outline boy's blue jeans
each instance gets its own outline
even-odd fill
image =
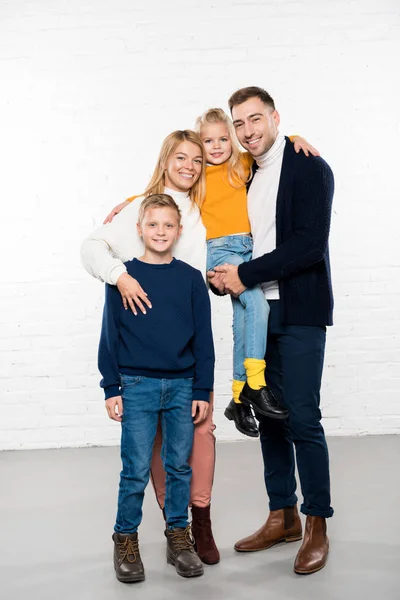
[[[244,365],[245,358],[252,358],[264,360],[266,351],[267,335],[267,327],[269,312],[269,306],[260,287],[259,286],[246,290],[237,298],[231,296],[233,311],[233,338],[234,342],[233,353],[233,379],[240,381],[246,381],[246,376]],[[226,263],[237,265],[251,260],[253,243],[251,235],[234,235],[207,240],[207,270],[211,270],[216,266]]]
[[[144,492],[149,480],[152,451],[159,418],[161,422],[163,442],[161,454],[166,474],[166,488],[165,509],[166,521],[169,527],[180,527],[185,528],[188,524],[188,507],[190,498],[191,468],[188,463],[192,448],[194,426],[191,414],[193,395],[193,378],[171,379],[161,379],[138,376],[121,375],[123,407],[121,438],[121,452],[122,468],[120,479],[118,502],[118,509],[115,527],[115,532],[127,534],[135,533],[141,523]]]

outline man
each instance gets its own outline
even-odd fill
[[[209,273],[210,281],[218,281],[223,273],[221,286],[236,296],[249,287],[261,284],[270,307],[266,361],[267,367],[267,382],[289,411],[288,421],[278,421],[259,415],[260,438],[265,470],[265,481],[269,499],[270,514],[265,524],[255,533],[235,544],[235,549],[240,552],[266,549],[281,541],[294,541],[302,539],[302,528],[296,505],[295,450],[303,500],[300,511],[307,516],[304,540],[295,560],[294,571],[300,574],[314,573],[324,567],[328,556],[329,544],[326,532],[326,518],[331,517],[328,449],[320,419],[320,388],[324,357],[326,326],[332,324],[333,301],[328,250],[328,241],[334,182],[331,169],[322,158],[297,154],[285,137],[278,132],[280,118],[270,95],[260,87],[249,87],[236,91],[229,100],[233,121],[239,142],[255,159],[252,179],[248,189],[248,210],[254,241],[253,260],[238,266],[226,265],[216,268],[217,274]]]

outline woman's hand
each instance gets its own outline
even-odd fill
[[[146,314],[146,309],[144,303],[148,308],[152,308],[151,303],[147,296],[147,294],[141,287],[138,281],[127,273],[123,273],[118,279],[116,285],[121,295],[124,307],[127,310],[129,306],[134,314],[137,315],[137,307],[141,310],[143,314]]]
[[[105,403],[106,408],[109,418],[116,421],[120,422],[122,421],[123,407],[123,402],[121,396],[112,397],[107,399]]]
[[[123,202],[114,207],[104,221],[103,224],[112,223],[110,222],[114,219],[112,218],[117,214],[131,202],[127,200]]]
[[[306,156],[309,156],[309,153],[313,155],[314,156],[320,156],[320,154],[318,150],[310,144],[308,143],[306,139],[300,136],[291,136],[291,139],[294,144],[294,148],[297,154],[298,153],[302,150]]]
[[[205,420],[207,416],[209,408],[209,403],[206,401],[193,401],[192,404],[192,414],[193,422],[195,425]]]

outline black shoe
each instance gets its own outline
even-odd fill
[[[258,390],[254,390],[250,388],[247,381],[239,397],[240,401],[244,404],[252,406],[255,412],[274,419],[286,419],[289,415],[288,411],[281,406],[268,386],[262,388]]]
[[[175,566],[177,573],[183,577],[192,577],[204,575],[204,568],[202,562],[194,548],[194,540],[191,532],[190,525],[185,528],[180,528],[166,529],[165,534],[167,541],[167,562]]]
[[[145,580],[145,574],[143,564],[140,556],[137,533],[131,534],[126,534],[114,533],[112,537],[114,544],[114,567],[116,572],[116,576],[119,581],[126,583],[131,583]]]
[[[225,410],[224,415],[229,420],[234,421],[236,427],[241,433],[250,437],[259,437],[259,432],[254,418],[250,406],[239,403],[235,403],[233,399],[232,399]]]

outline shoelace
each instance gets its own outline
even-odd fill
[[[120,563],[124,562],[125,560],[131,563],[135,563],[139,553],[139,549],[138,540],[133,540],[127,536],[124,542],[118,542],[118,546],[120,554]]]
[[[177,551],[188,550],[192,551],[194,548],[194,544],[195,542],[192,534],[190,524],[184,529],[179,529],[171,531],[170,537]]]

